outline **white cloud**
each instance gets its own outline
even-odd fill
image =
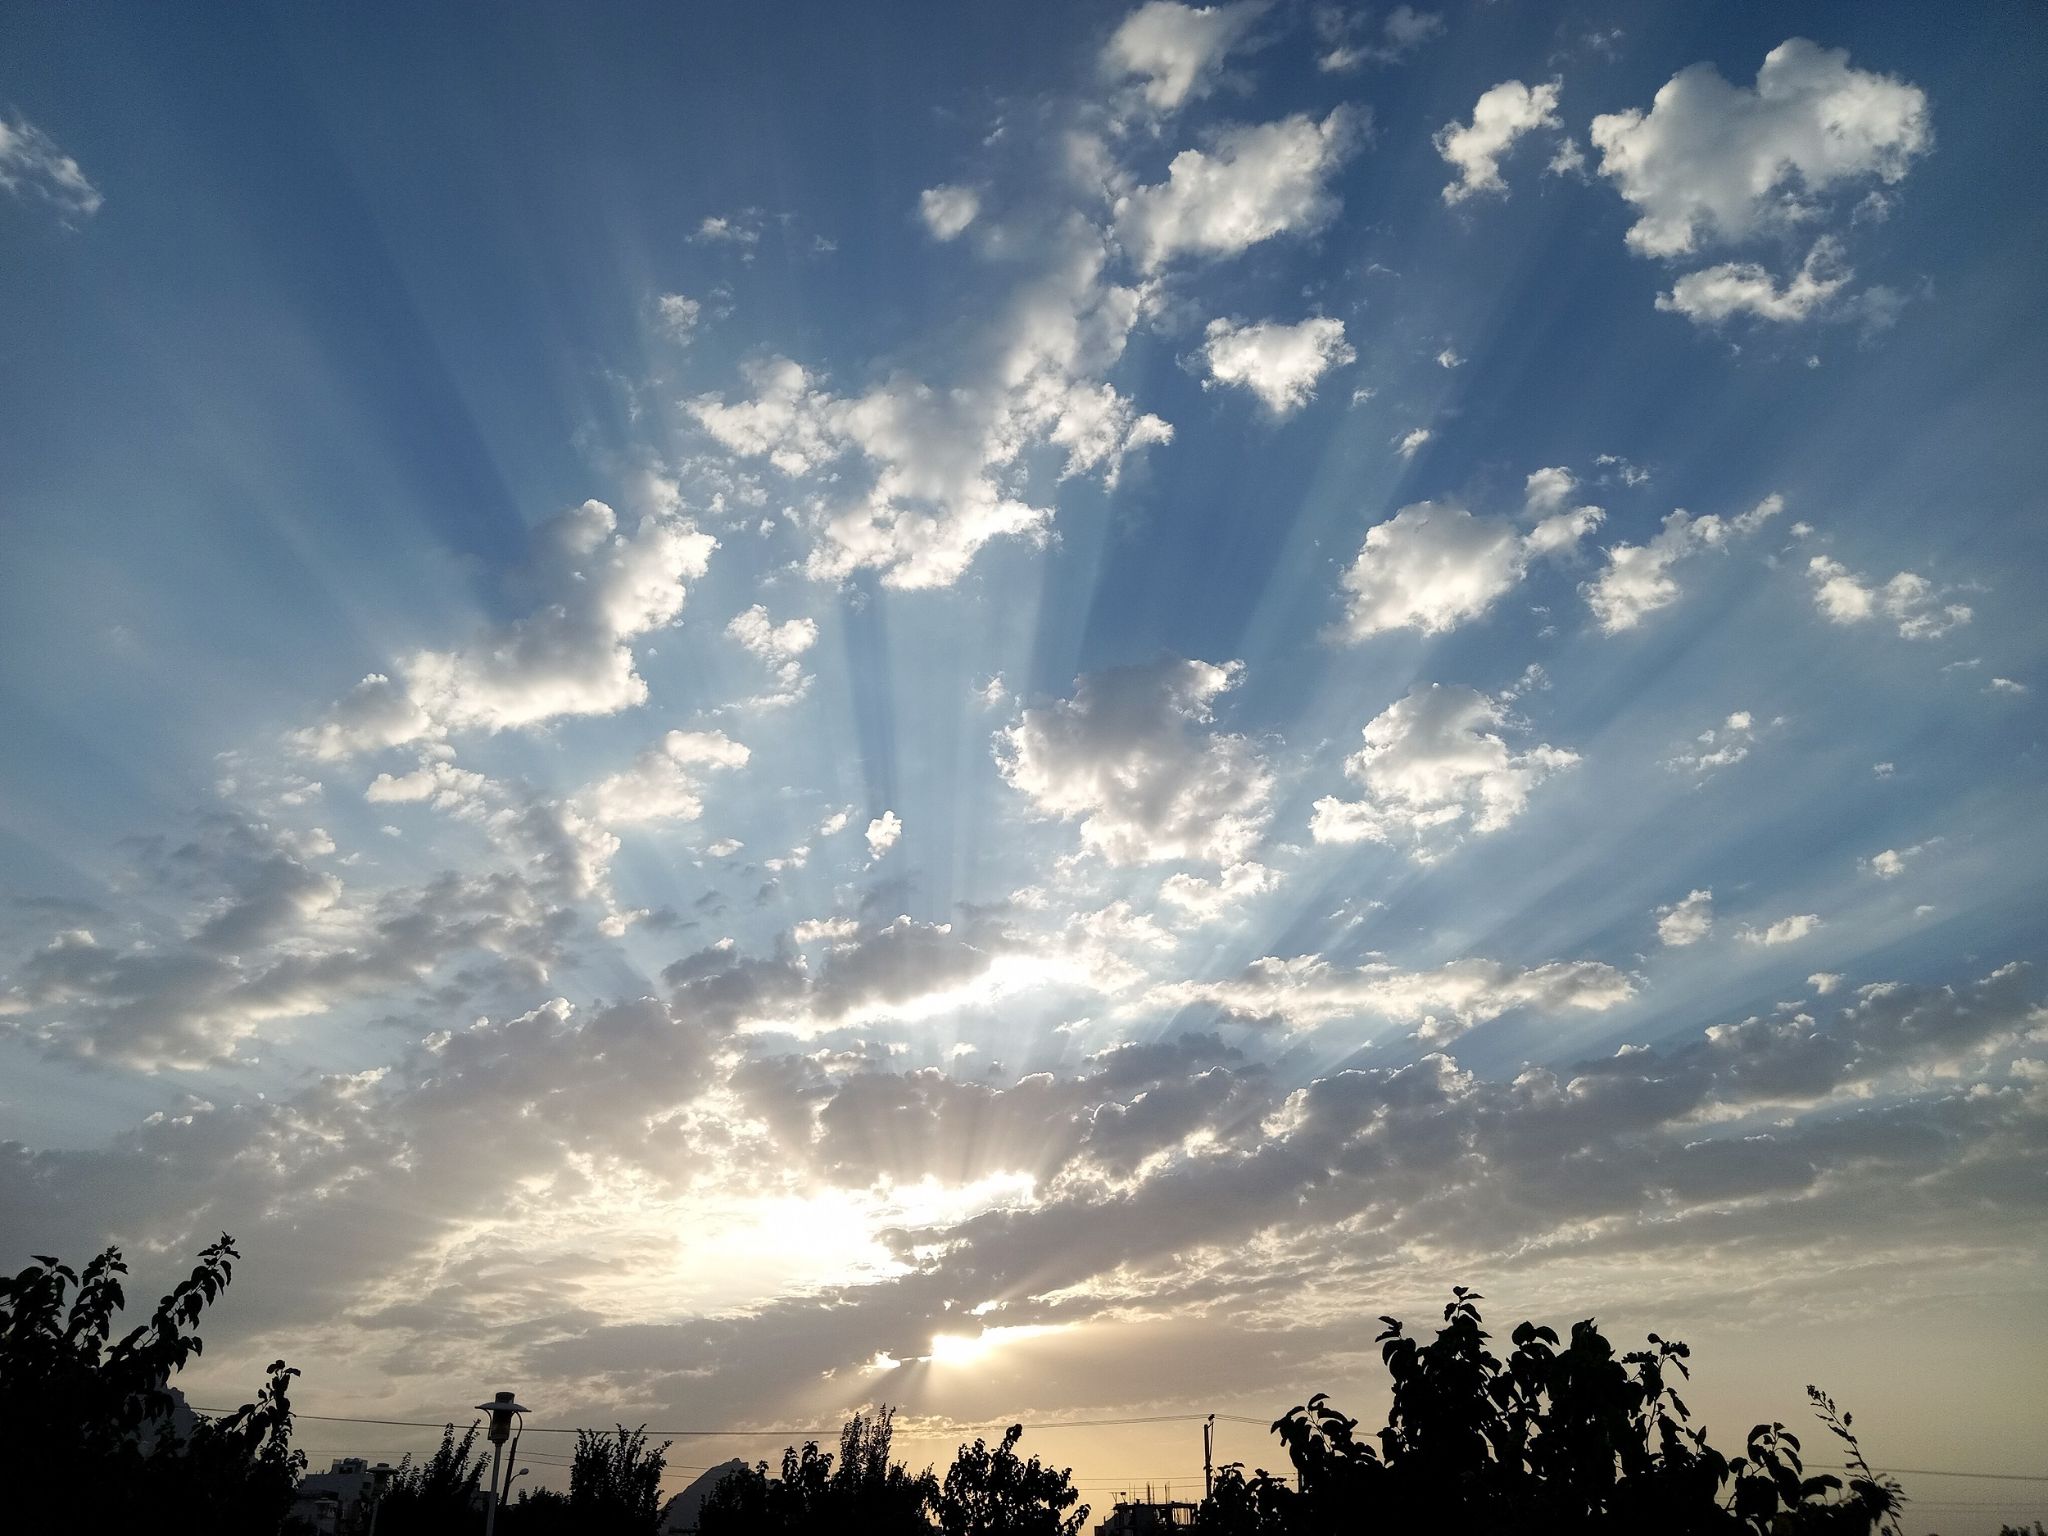
[[[1215,882],[1183,872],[1170,877],[1161,886],[1159,894],[1161,900],[1179,909],[1189,919],[1197,923],[1212,922],[1228,911],[1277,888],[1281,879],[1276,871],[1258,863],[1246,862],[1225,867]]]
[[[1635,990],[1630,977],[1600,962],[1555,962],[1523,971],[1484,958],[1455,961],[1428,971],[1407,971],[1380,961],[1353,968],[1337,967],[1316,954],[1288,958],[1262,957],[1230,979],[1213,982],[1178,981],[1154,988],[1145,999],[1151,1007],[1176,1008],[1206,1003],[1239,1018],[1274,1021],[1290,1029],[1308,1029],[1342,1018],[1379,1018],[1417,1026],[1423,1040],[1446,1041],[1516,1008],[1528,1007],[1550,1014],[1569,1008],[1601,1012],[1629,1001]]]
[[[833,836],[844,830],[851,820],[851,807],[832,812],[819,824],[814,835],[821,838]]]
[[[749,762],[749,749],[718,732],[689,732],[673,729],[638,755],[629,768],[594,783],[577,798],[594,820],[608,826],[694,820],[701,815],[703,783],[695,770],[739,768]]]
[[[685,604],[685,582],[703,576],[716,540],[671,513],[652,512],[630,533],[620,532],[613,509],[593,499],[546,522],[535,531],[534,576],[545,600],[526,617],[488,630],[472,645],[455,651],[417,651],[400,664],[402,683],[374,673],[330,710],[325,721],[292,737],[299,749],[326,760],[460,730],[498,731],[537,725],[562,716],[611,714],[646,701],[648,689],[636,670],[631,640],[675,621]]]
[[[775,663],[787,662],[798,658],[814,645],[818,636],[818,626],[808,618],[791,619],[778,625],[771,619],[764,605],[756,604],[735,617],[727,626],[727,633],[751,653],[764,660]]]
[[[1498,164],[1521,136],[1538,129],[1558,127],[1557,107],[1561,82],[1555,81],[1529,86],[1516,79],[1495,85],[1477,98],[1471,122],[1446,124],[1432,140],[1440,156],[1458,170],[1458,178],[1442,188],[1443,201],[1454,205],[1476,194],[1507,192]]]
[[[1737,711],[1730,714],[1721,726],[1702,731],[1687,748],[1667,761],[1666,766],[1674,770],[1705,774],[1719,768],[1732,766],[1745,760],[1754,745],[1757,732],[1753,717],[1749,711]]]
[[[822,940],[836,943],[856,937],[860,930],[860,923],[854,919],[835,918],[809,920],[797,923],[792,932],[793,941],[801,948]]]
[[[1383,34],[1391,46],[1402,49],[1412,48],[1442,32],[1444,24],[1440,14],[1419,12],[1405,2],[1394,7],[1384,20]]]
[[[1464,686],[1420,685],[1366,724],[1363,749],[1346,759],[1344,773],[1367,792],[1358,802],[1326,797],[1316,801],[1310,831],[1317,842],[1334,843],[1411,841],[1418,858],[1428,858],[1442,837],[1464,827],[1481,834],[1504,828],[1525,810],[1529,793],[1552,774],[1579,761],[1576,753],[1543,743],[1515,754],[1499,732],[1509,726],[1506,706]]]
[[[880,859],[896,846],[902,834],[903,822],[893,810],[885,810],[881,816],[870,821],[865,833],[865,837],[873,859]]]
[[[811,679],[803,671],[800,658],[815,645],[819,627],[810,618],[795,618],[776,624],[763,605],[756,604],[732,618],[725,631],[745,649],[774,669],[777,693],[751,702],[767,705],[791,703],[805,694]]]
[[[2003,676],[1992,676],[1984,691],[1991,694],[2024,695],[2031,691],[2026,684]]]
[[[954,185],[939,185],[925,190],[920,194],[919,211],[922,219],[933,236],[941,242],[949,242],[959,236],[974,222],[980,211],[980,197],[974,188]]]
[[[1584,507],[1551,513],[1525,532],[1509,519],[1479,516],[1451,503],[1421,502],[1402,508],[1394,517],[1369,529],[1359,553],[1341,580],[1347,595],[1343,634],[1354,642],[1391,629],[1412,628],[1426,634],[1442,633],[1482,614],[1523,579],[1533,559],[1571,554],[1603,518],[1600,508]],[[1529,506],[1536,508],[1554,494],[1559,503],[1570,494],[1569,475],[1563,488],[1532,475]],[[1539,470],[1539,476],[1563,473]]]
[[[1348,15],[1336,5],[1319,6],[1314,17],[1318,38],[1324,46],[1317,59],[1319,70],[1332,73],[1351,71],[1367,61],[1394,64],[1445,28],[1440,14],[1420,12],[1406,3],[1395,6],[1382,20],[1379,45],[1366,42],[1365,24],[1370,13],[1362,12]]]
[[[1803,939],[1823,925],[1822,919],[1815,913],[1788,916],[1759,929],[1745,924],[1739,931],[1745,941],[1767,946],[1775,946],[1795,942]]]
[[[1541,516],[1561,510],[1577,488],[1577,479],[1568,469],[1561,466],[1550,466],[1531,472],[1525,479],[1524,505],[1531,516]]]
[[[103,198],[78,165],[47,133],[18,115],[12,121],[0,120],[0,188],[17,197],[32,195],[52,205],[62,219],[89,218],[102,206]]]
[[[731,402],[707,393],[684,406],[712,439],[737,456],[764,457],[783,475],[809,482],[812,495],[789,511],[815,540],[804,569],[814,579],[838,582],[870,569],[888,586],[914,589],[952,585],[989,541],[1002,537],[1046,538],[1053,508],[1027,499],[1026,449],[1043,444],[1065,457],[1061,478],[1094,472],[1113,486],[1127,455],[1172,438],[1170,425],[1137,409],[1103,377],[1121,356],[1141,305],[1139,292],[1104,280],[1108,253],[1099,233],[1080,220],[1068,220],[1053,256],[1024,276],[972,341],[954,349],[961,375],[942,389],[905,374],[893,375],[857,396],[837,396],[800,364],[782,357],[743,368],[752,396]],[[856,452],[872,474],[863,480],[837,461]]]
[[[1666,517],[1661,531],[1645,545],[1618,544],[1607,550],[1607,565],[1585,589],[1588,601],[1603,630],[1611,634],[1635,628],[1645,615],[1673,604],[1681,591],[1670,572],[1673,564],[1701,550],[1724,548],[1732,538],[1753,533],[1783,509],[1783,498],[1774,494],[1730,520],[1711,514],[1695,518],[1680,508]]]
[[[1080,820],[1083,843],[1115,864],[1186,858],[1231,865],[1245,861],[1266,823],[1273,778],[1262,756],[1246,737],[1213,731],[1213,701],[1240,681],[1244,665],[1165,657],[1158,661],[1083,676],[1072,698],[1025,709],[1019,724],[998,734],[996,753],[1002,776],[1044,815]]]
[[[1145,272],[1154,272],[1179,255],[1228,256],[1283,233],[1313,233],[1323,226],[1339,206],[1326,184],[1357,141],[1362,119],[1358,110],[1340,106],[1319,122],[1303,114],[1256,126],[1233,126],[1218,133],[1211,151],[1186,149],[1174,157],[1165,183],[1134,189],[1116,201],[1116,235]]]
[[[681,343],[690,342],[701,316],[701,302],[678,293],[658,295],[656,302],[657,317],[662,331],[671,339]]]
[[[1713,924],[1712,893],[1710,889],[1695,889],[1682,901],[1656,909],[1659,940],[1668,947],[1683,947],[1695,944],[1709,935]]]
[[[1740,313],[1780,323],[1797,323],[1824,307],[1852,280],[1854,273],[1843,263],[1840,242],[1825,236],[1817,241],[1791,280],[1781,288],[1764,267],[1754,263],[1726,263],[1681,276],[1670,292],[1658,295],[1655,306],[1660,310],[1681,313],[1698,325],[1717,325]]]
[[[1446,348],[1439,351],[1435,358],[1439,366],[1447,370],[1455,369],[1463,365],[1465,359],[1453,349]]]
[[[1262,0],[1196,8],[1168,0],[1150,0],[1126,16],[1104,48],[1103,67],[1112,78],[1141,77],[1143,101],[1156,112],[1171,112],[1189,100],[1209,93],[1224,59],[1265,8]]]
[[[1888,880],[1895,879],[1905,872],[1908,861],[1916,857],[1925,850],[1926,844],[1917,844],[1901,849],[1887,848],[1865,860],[1864,867],[1879,879]]]
[[[1942,602],[1944,594],[1933,583],[1915,573],[1902,571],[1875,588],[1831,558],[1814,556],[1807,567],[1814,586],[1815,607],[1833,624],[1852,625],[1880,617],[1895,622],[1900,637],[1919,640],[1937,639],[1970,622],[1974,614],[1968,605]]]
[[[759,244],[763,227],[761,212],[756,209],[746,209],[729,216],[706,216],[687,240],[694,244],[724,244],[739,247],[751,260],[751,248]]]
[[[1418,427],[1410,430],[1394,440],[1397,453],[1404,459],[1411,459],[1421,447],[1431,440],[1434,435],[1430,428]]]
[[[1202,354],[1209,368],[1209,384],[1235,385],[1251,389],[1276,415],[1289,413],[1313,398],[1315,385],[1326,371],[1355,362],[1356,352],[1345,340],[1343,323],[1336,319],[1316,317],[1291,325],[1272,322],[1241,324],[1221,317],[1208,322]]]
[[[1838,989],[1844,978],[1841,973],[1825,972],[1816,972],[1807,977],[1807,983],[1814,988],[1818,995],[1826,996]]]
[[[1854,69],[1846,54],[1795,37],[1767,54],[1753,89],[1729,85],[1709,63],[1692,65],[1661,87],[1649,113],[1633,110],[1593,118],[1590,138],[1601,156],[1600,170],[1639,212],[1627,243],[1650,257],[1686,255],[1706,240],[1738,241],[1757,231],[1810,219],[1818,210],[1818,200],[1839,184],[1869,180],[1896,183],[1932,141],[1926,96],[1919,89],[1893,77]]]
[[[425,803],[440,811],[452,811],[477,803],[490,783],[483,774],[458,767],[446,753],[448,749],[442,748],[423,757],[418,768],[403,774],[380,773],[365,790],[364,797],[369,803]]]

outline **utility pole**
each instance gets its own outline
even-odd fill
[[[488,1438],[493,1447],[490,1495],[486,1511],[486,1536],[494,1536],[495,1520],[501,1498],[500,1477],[500,1463],[506,1440],[511,1437],[512,1420],[517,1414],[523,1429],[523,1413],[528,1410],[517,1404],[513,1392],[497,1392],[493,1401],[475,1406],[490,1415]],[[514,1457],[516,1462],[516,1439]]]
[[[1216,1414],[1211,1413],[1203,1425],[1204,1457],[1204,1475],[1205,1503],[1213,1494],[1213,1428]]]

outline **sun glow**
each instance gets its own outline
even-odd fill
[[[983,1329],[979,1334],[937,1334],[933,1336],[928,1359],[933,1366],[964,1366],[982,1362],[998,1349],[1030,1338],[1062,1331],[1060,1327],[1049,1325],[1021,1325]]]

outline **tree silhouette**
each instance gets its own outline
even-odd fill
[[[1023,1431],[1021,1425],[1011,1425],[994,1451],[979,1437],[971,1446],[962,1446],[946,1476],[935,1510],[943,1536],[1076,1536],[1090,1511],[1086,1504],[1066,1514],[1079,1498],[1070,1481],[1070,1469],[1055,1471],[1042,1465],[1034,1455],[1027,1463],[1014,1452]]]
[[[11,1514],[35,1528],[93,1530],[132,1525],[167,1531],[274,1534],[285,1519],[305,1457],[290,1446],[293,1423],[289,1392],[296,1370],[274,1361],[255,1400],[218,1419],[186,1411],[169,1380],[204,1348],[196,1327],[206,1308],[226,1290],[239,1255],[228,1235],[202,1250],[192,1273],[158,1301],[149,1321],[114,1340],[113,1323],[126,1304],[122,1280],[128,1269],[118,1248],[107,1248],[78,1272],[46,1255],[0,1285],[0,1486],[7,1488]]]
[[[1758,1424],[1740,1456],[1725,1457],[1709,1445],[1675,1386],[1690,1377],[1688,1346],[1650,1334],[1647,1348],[1618,1355],[1590,1318],[1573,1326],[1567,1343],[1553,1329],[1524,1322],[1513,1331],[1506,1360],[1493,1354],[1474,1292],[1458,1286],[1432,1341],[1410,1338],[1399,1320],[1384,1316],[1377,1342],[1394,1387],[1387,1425],[1368,1438],[1320,1393],[1273,1424],[1294,1468],[1295,1488],[1263,1471],[1247,1479],[1240,1466],[1226,1467],[1197,1514],[1198,1529],[1238,1536],[1316,1536],[1359,1529],[1426,1529],[1447,1536],[1502,1536],[1553,1531],[1715,1533],[1785,1536],[1789,1533],[1895,1532],[1902,1493],[1865,1463],[1847,1415],[1815,1387],[1808,1394],[1827,1427],[1844,1441],[1855,1478],[1805,1475],[1799,1440],[1780,1423]]]
[[[707,1496],[698,1518],[701,1536],[834,1536],[851,1531],[886,1536],[929,1536],[935,1522],[944,1536],[1075,1536],[1088,1517],[1066,1469],[1056,1471],[1015,1453],[1023,1428],[1013,1425],[994,1449],[981,1439],[960,1448],[942,1483],[929,1470],[913,1476],[890,1459],[894,1411],[886,1407],[871,1416],[856,1413],[842,1431],[838,1461],[814,1442],[785,1450],[779,1479],[768,1476],[768,1463],[731,1473]]]
[[[395,1470],[379,1505],[378,1528],[381,1536],[435,1536],[483,1530],[481,1498],[488,1457],[477,1443],[482,1423],[474,1420],[458,1439],[453,1422],[445,1425],[439,1447],[423,1462],[415,1462],[409,1452]]]
[[[728,1474],[707,1496],[699,1514],[698,1530],[705,1536],[806,1536],[810,1533],[861,1531],[883,1536],[928,1536],[931,1526],[924,1513],[940,1492],[931,1470],[913,1475],[891,1460],[894,1410],[886,1406],[871,1415],[855,1413],[843,1428],[837,1462],[814,1441],[784,1450],[779,1480],[769,1478],[767,1462]]]

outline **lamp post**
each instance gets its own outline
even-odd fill
[[[491,1415],[487,1436],[493,1447],[490,1500],[487,1505],[486,1536],[494,1536],[495,1517],[500,1499],[500,1465],[505,1443],[511,1436],[512,1419],[516,1415],[521,1416],[522,1428],[525,1408],[516,1402],[514,1392],[499,1391],[491,1402],[475,1405],[477,1409]]]

